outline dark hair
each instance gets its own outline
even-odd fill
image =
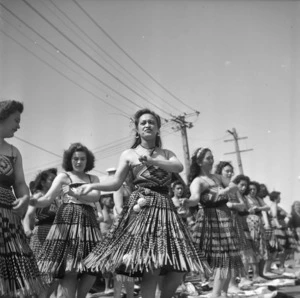
[[[221,161],[217,164],[216,168],[215,173],[221,175],[222,173],[223,168],[227,167],[225,166],[230,166],[233,172],[234,170],[234,169],[232,165],[229,161]]]
[[[250,185],[254,185],[256,187],[257,191],[257,196],[260,190],[260,184],[258,182],[254,181],[250,181],[249,186],[250,189]]]
[[[83,152],[86,154],[87,160],[86,167],[83,172],[87,172],[93,169],[94,167],[95,158],[93,153],[85,146],[80,143],[74,143],[70,145],[70,147],[66,150],[64,151],[63,158],[62,166],[64,170],[68,171],[72,171],[73,169],[72,162],[71,162],[73,154],[76,152]]]
[[[238,175],[234,178],[232,182],[236,184],[237,186],[241,181],[245,181],[247,184],[247,186],[244,194],[246,195],[250,192],[249,191],[250,178],[247,176],[241,174],[239,175]]]
[[[194,179],[194,178],[200,174],[201,168],[199,164],[198,165],[199,160],[201,162],[206,154],[207,152],[211,152],[212,151],[208,148],[201,148],[201,147],[197,149],[192,156],[191,161],[189,179],[189,183],[191,183]]]
[[[56,177],[57,173],[57,169],[55,168],[52,168],[45,170],[38,173],[35,179],[36,180],[31,181],[30,184],[29,183],[31,193],[34,194],[36,191],[41,190],[39,191],[43,190],[43,184],[41,183],[46,182],[46,181],[51,174],[55,175]]]
[[[269,192],[266,185],[264,184],[260,184],[260,190],[258,194],[259,197],[263,199],[264,198],[268,195],[269,195]]]
[[[23,108],[23,103],[13,100],[7,100],[3,101],[0,101],[0,121],[7,119],[9,116],[17,111],[21,113],[23,112],[24,106]]]
[[[269,195],[271,201],[273,202],[278,198],[281,193],[277,191],[272,191]]]
[[[161,121],[160,116],[151,110],[146,108],[144,109],[138,110],[135,114],[133,119],[135,126],[136,130],[138,128],[139,120],[141,116],[145,114],[149,114],[153,115],[156,120],[158,128],[159,130],[161,126]],[[135,140],[131,148],[136,148],[140,143],[141,145],[141,138],[137,131],[135,135]],[[155,146],[160,148],[162,145],[161,139],[159,135],[157,135],[156,138],[155,142]]]
[[[179,185],[183,186],[184,189],[184,186],[183,182],[182,182],[178,180],[174,181],[171,185],[172,189],[173,189],[178,185]]]

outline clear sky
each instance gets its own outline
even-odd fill
[[[249,137],[239,141],[241,150],[254,149],[242,154],[244,172],[253,180],[267,184],[269,189],[282,191],[282,206],[289,210],[293,200],[300,200],[300,140],[298,131],[300,126],[299,74],[300,66],[299,52],[300,38],[300,1],[237,1],[121,0],[1,0],[0,13],[0,89],[1,99],[16,99],[24,102],[25,110],[22,116],[21,128],[11,141],[22,153],[27,183],[33,178],[39,170],[54,166],[60,168],[62,152],[72,143],[79,141],[85,144],[95,153],[97,161],[94,173],[102,176],[107,168],[116,166],[121,151],[131,145],[133,139],[132,128],[129,119],[139,107],[149,107],[169,121],[174,116],[187,114],[186,120],[193,123],[193,128],[188,129],[189,148],[191,153],[198,147],[206,146],[212,149],[216,160],[231,160],[238,175],[236,156],[224,154],[234,151],[234,142],[223,142],[233,137],[226,131],[235,128],[240,137]],[[163,146],[172,150],[183,161],[181,133],[173,129],[171,121],[162,128]],[[195,111],[201,112],[197,118]]]

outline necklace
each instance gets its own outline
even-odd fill
[[[139,144],[141,147],[147,150],[152,150],[156,148],[156,146],[155,146],[151,148],[144,147],[142,144]]]
[[[146,150],[148,152],[149,156],[152,156],[155,151],[156,147],[156,146],[152,148],[147,148],[143,146],[140,144],[139,144],[141,149],[144,150]],[[136,152],[140,157],[145,156],[143,155],[142,155],[137,152]]]

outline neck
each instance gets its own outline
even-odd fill
[[[154,149],[156,147],[155,144],[156,143],[140,143],[140,146],[146,149]]]
[[[203,169],[202,167],[201,171],[201,175],[210,177],[211,175],[211,171],[209,170]]]

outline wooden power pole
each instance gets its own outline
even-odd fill
[[[191,116],[196,114],[196,116],[197,116],[201,113],[197,111],[195,113],[191,114],[185,114],[177,116],[172,116],[174,117],[170,120],[176,123],[176,128],[181,131],[182,141],[183,146],[184,158],[185,169],[187,181],[188,181],[188,177],[190,170],[190,157],[188,141],[187,132],[187,128],[191,128],[193,127],[193,123],[191,122],[187,122],[186,119],[187,116]]]
[[[225,153],[225,155],[234,154],[238,155],[237,156],[237,160],[240,174],[243,174],[243,169],[241,157],[241,152],[251,151],[254,149],[241,150],[239,149],[239,145],[238,140],[245,139],[247,139],[247,137],[238,137],[238,135],[235,128],[233,128],[232,131],[228,130],[227,130],[233,137],[234,138],[230,140],[226,140],[223,142],[229,142],[234,141],[235,143],[235,152]]]

